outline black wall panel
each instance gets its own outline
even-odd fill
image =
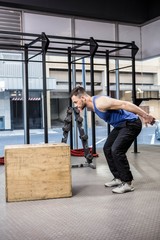
[[[145,5],[143,1],[135,0],[129,1],[131,0],[101,0],[97,1],[85,0],[7,0],[3,1],[0,1],[0,6],[3,6],[17,8],[40,11],[59,14],[63,14],[71,16],[76,16],[88,18],[98,19],[102,19],[110,21],[115,21],[128,23],[139,24],[143,23],[151,18],[149,17],[154,17],[154,14],[158,15],[157,11],[160,11],[153,6],[151,11],[149,14],[149,4],[147,0]]]

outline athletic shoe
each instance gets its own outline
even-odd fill
[[[122,182],[119,186],[113,189],[112,190],[113,193],[119,193],[120,194],[128,192],[134,191],[134,187],[133,184],[129,184],[126,182]]]
[[[113,180],[104,184],[106,188],[107,187],[112,187],[120,185],[122,183],[120,179],[118,179],[114,178]]]

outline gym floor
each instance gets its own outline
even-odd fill
[[[128,152],[128,156],[132,172],[134,176],[134,181],[135,191],[123,194],[113,194],[110,188],[105,188],[103,184],[113,178],[109,170],[103,155],[102,149],[96,149],[100,157],[93,159],[96,163],[96,170],[88,167],[76,168],[72,168],[72,188],[73,196],[70,198],[65,198],[45,200],[6,203],[5,198],[5,169],[4,165],[0,165],[0,239],[5,240],[94,240],[160,240],[160,147],[151,145],[139,145],[138,148],[139,153],[133,153],[132,146]],[[82,156],[81,158],[71,157],[72,164],[79,162],[84,164],[85,160]]]

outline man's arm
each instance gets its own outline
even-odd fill
[[[127,101],[118,100],[116,99],[103,96],[98,98],[97,97],[96,105],[98,109],[102,111],[111,110],[117,110],[121,109],[126,110],[133,113],[137,114],[143,118],[145,123],[147,124],[148,123],[152,125],[155,123],[155,118],[147,113],[139,107],[132,103]]]

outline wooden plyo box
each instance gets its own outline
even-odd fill
[[[5,166],[6,200],[8,202],[18,201],[47,199],[69,197],[72,197],[71,177],[70,148],[68,144],[62,143],[57,144],[44,144],[14,145],[5,147]]]

